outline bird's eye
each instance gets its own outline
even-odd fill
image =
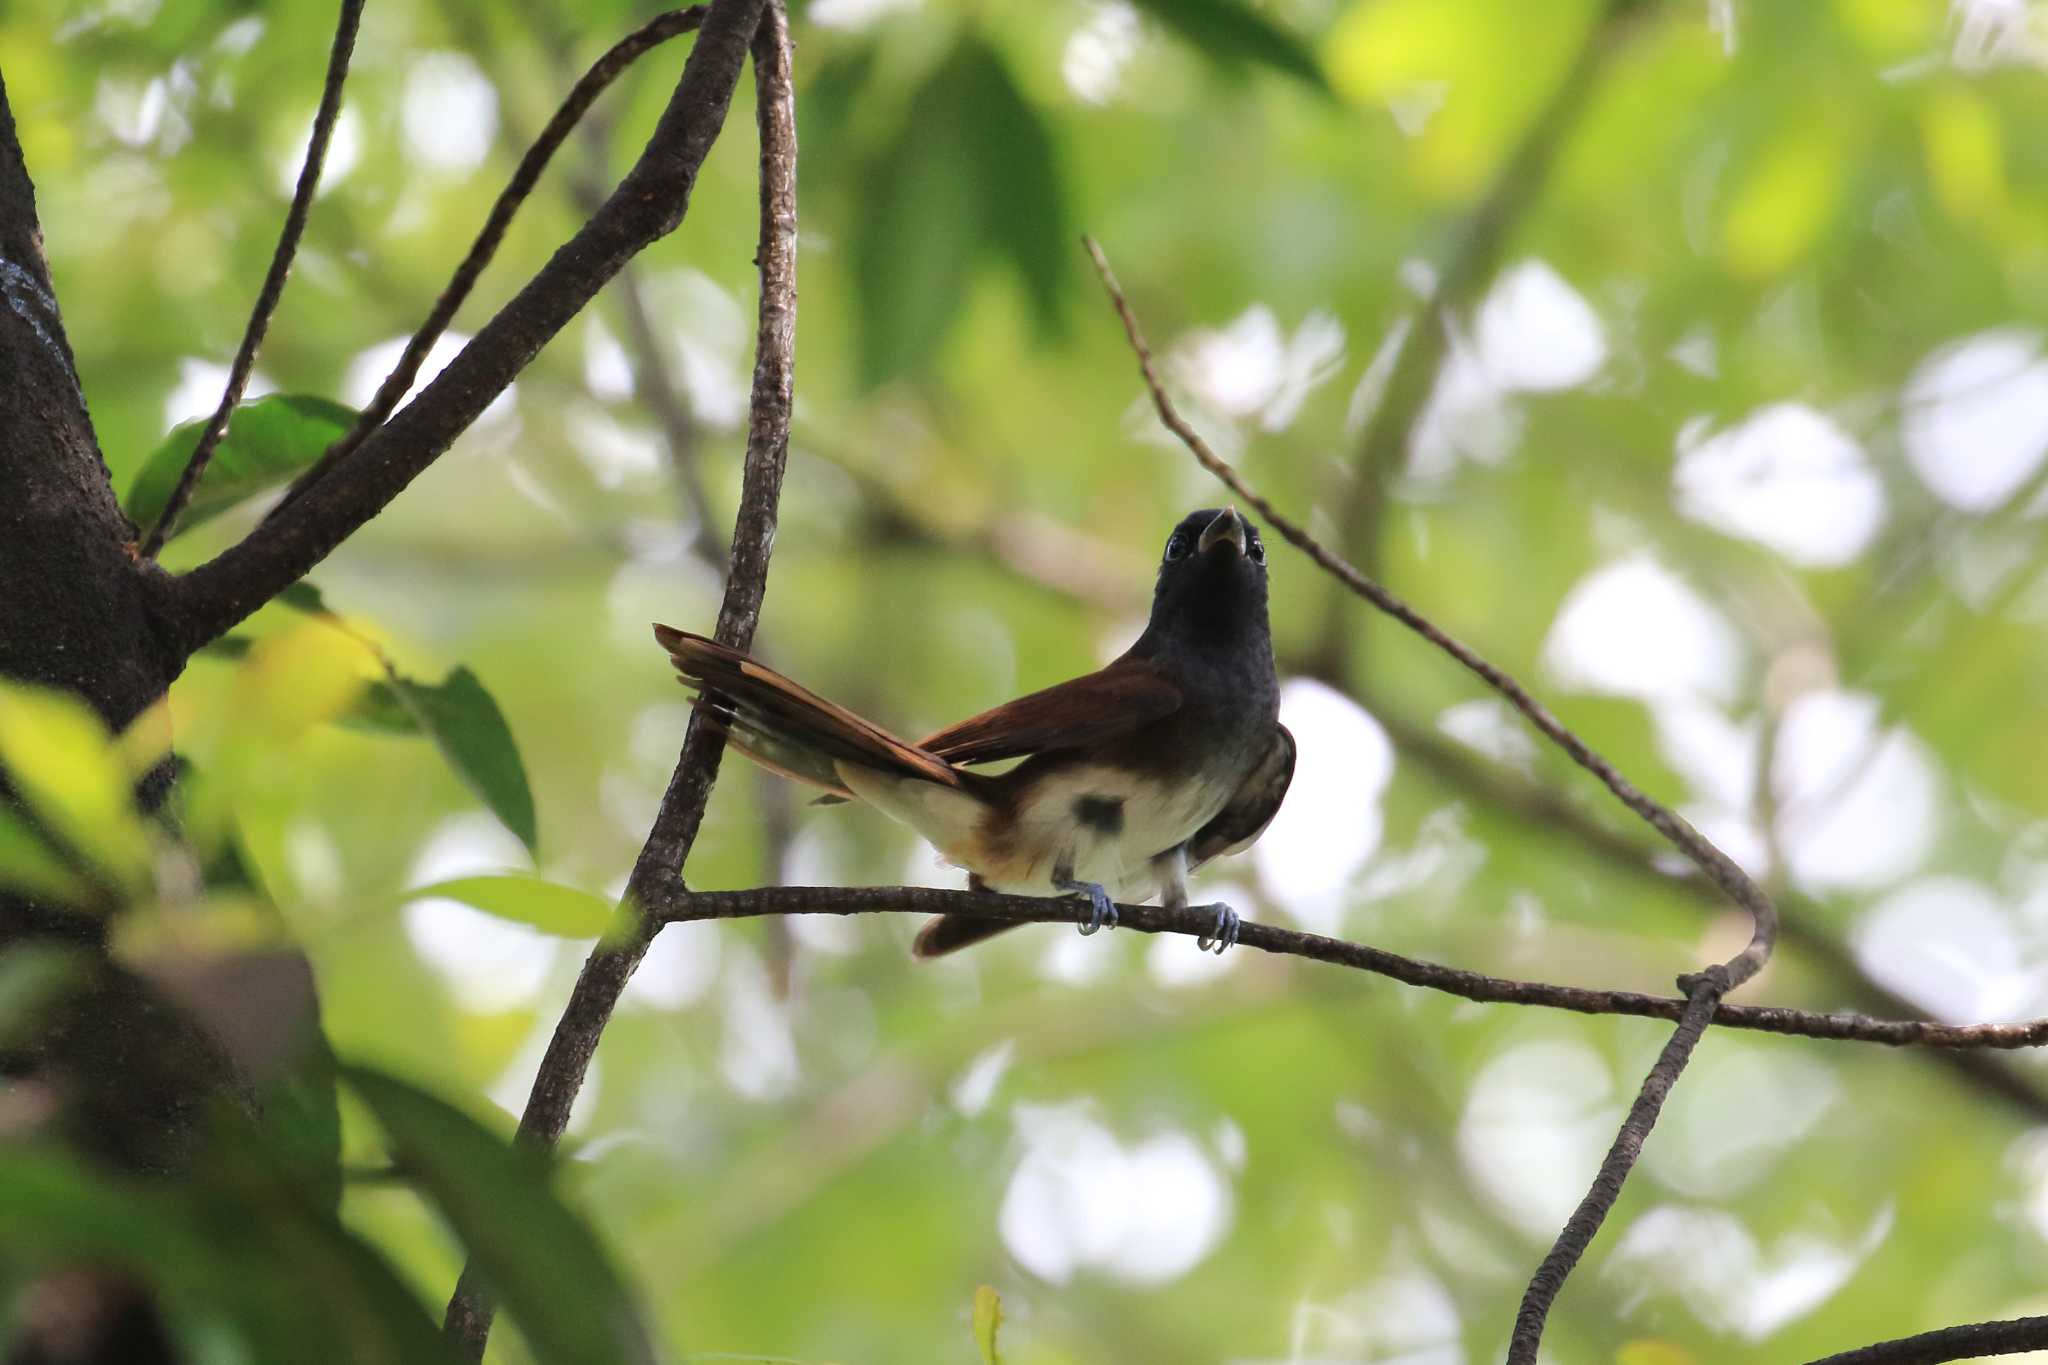
[[[1169,562],[1175,561],[1185,557],[1189,549],[1188,538],[1182,533],[1176,532],[1169,539],[1165,548],[1164,559]]]
[[[1263,565],[1266,561],[1266,554],[1262,542],[1255,538],[1250,541],[1248,548],[1248,554],[1253,563]]]

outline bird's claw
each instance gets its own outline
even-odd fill
[[[1091,905],[1091,914],[1087,923],[1079,927],[1079,933],[1085,936],[1091,935],[1103,928],[1117,928],[1118,916],[1115,905],[1106,888],[1099,883],[1080,881],[1063,881],[1057,884],[1064,890],[1086,892]]]
[[[1198,938],[1198,950],[1212,950],[1219,956],[1238,941],[1241,923],[1239,914],[1228,903],[1218,902],[1206,908],[1214,910],[1216,917],[1215,924],[1211,931]]]

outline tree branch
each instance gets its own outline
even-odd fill
[[[658,15],[614,45],[577,80],[549,122],[528,149],[453,276],[354,425],[295,481],[266,519],[274,517],[347,456],[383,424],[411,388],[428,354],[464,303],[507,232],[510,222],[531,192],[554,155],[600,95],[641,56],[674,37],[701,27],[707,8],[699,5]],[[600,193],[585,215],[593,220],[604,204]]]
[[[309,214],[336,119],[365,0],[342,0],[322,93],[296,187],[273,256],[231,367],[219,405],[211,416],[166,503],[140,544],[139,555],[153,560],[172,531],[224,435],[234,408],[239,404],[269,324],[276,309]]]
[[[754,54],[760,145],[760,232],[757,256],[761,279],[756,358],[741,498],[730,550],[730,567],[715,633],[719,642],[744,651],[753,637],[765,591],[787,454],[793,385],[796,308],[796,133],[789,33],[783,5],[753,0]],[[693,711],[675,772],[628,881],[616,931],[587,958],[537,1073],[518,1130],[521,1141],[546,1150],[559,1141],[605,1025],[662,920],[649,909],[663,886],[681,883],[681,872],[697,835],[724,750],[724,732]],[[495,1308],[472,1266],[465,1268],[450,1302],[444,1328],[471,1360],[481,1358]],[[720,3],[706,24],[699,50],[730,7]]]
[[[1939,1363],[2018,1353],[2048,1348],[2048,1315],[1951,1327],[1870,1345],[1812,1361],[1808,1365],[1935,1365]]]
[[[1548,1313],[1569,1274],[1583,1255],[1617,1200],[1665,1101],[1713,1016],[1727,984],[1721,967],[1681,980],[1689,996],[1678,1025],[1643,1084],[1593,1182],[1532,1277],[1519,1309],[1507,1359],[1508,1365],[1535,1365]]]
[[[1019,923],[1086,923],[1090,913],[1086,901],[926,887],[774,887],[704,892],[692,891],[673,877],[649,884],[643,904],[663,923],[772,915],[889,913],[960,914]],[[1238,943],[1268,952],[1353,968],[1473,1001],[1544,1007],[1591,1015],[1622,1015],[1680,1021],[1689,999],[1504,978],[1413,958],[1372,946],[1245,920]],[[1953,1050],[2020,1050],[2048,1044],[2048,1018],[2009,1023],[1957,1025],[1920,1020],[1880,1018],[1853,1012],[1819,1012],[1779,1006],[1721,1004],[1714,1021],[1725,1026],[1788,1036]],[[1156,905],[1118,905],[1119,925],[1147,933],[1174,933],[1199,938],[1214,930],[1214,915],[1198,906],[1175,911]]]
[[[642,154],[606,202],[414,400],[236,546],[177,580],[170,598],[170,626],[188,652],[215,638],[304,574],[384,507],[449,447],[549,341],[637,252],[675,228],[684,217],[699,168],[720,129],[764,0],[717,0],[709,9],[678,85]]]

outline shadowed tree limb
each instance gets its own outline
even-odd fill
[[[145,560],[155,558],[189,500],[225,433],[234,408],[241,400],[258,352],[276,309],[309,214],[340,105],[364,0],[342,0],[323,90],[292,201],[266,275],[231,367],[222,397],[155,522],[141,542],[139,553]]]
[[[698,50],[728,13],[745,9],[753,39],[760,146],[760,235],[757,256],[761,278],[756,358],[741,498],[730,550],[730,568],[715,632],[718,642],[744,651],[752,640],[764,596],[786,460],[792,403],[796,300],[796,135],[788,23],[780,3],[714,3]],[[629,879],[614,932],[598,944],[584,965],[538,1069],[518,1131],[520,1140],[545,1150],[558,1143],[602,1033],[629,979],[663,921],[650,910],[662,886],[681,883],[681,871],[697,836],[724,749],[724,733],[694,711],[675,771]],[[490,1296],[471,1265],[462,1274],[448,1308],[445,1330],[470,1360],[481,1358],[495,1311]]]

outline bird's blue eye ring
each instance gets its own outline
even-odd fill
[[[1165,548],[1165,559],[1169,562],[1183,558],[1188,552],[1188,541],[1186,535],[1176,531],[1169,539]]]

